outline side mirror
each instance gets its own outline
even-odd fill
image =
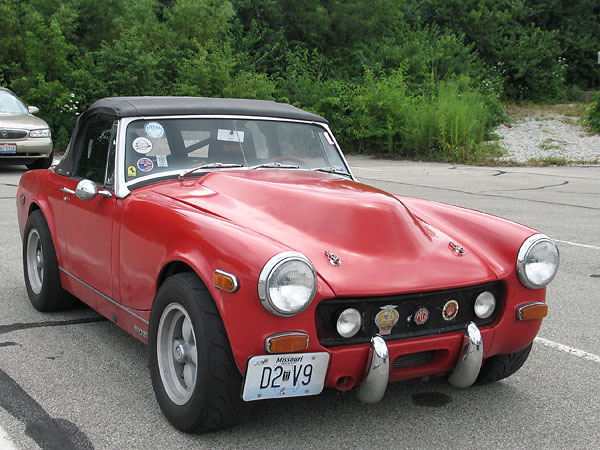
[[[38,108],[34,106],[30,106],[29,105],[28,110],[29,113],[34,115],[39,113],[39,108]]]
[[[108,198],[113,196],[108,190],[102,189],[98,190],[97,186],[94,182],[90,180],[84,179],[79,182],[76,187],[75,193],[78,198],[83,201],[87,201],[92,200],[95,196],[99,194]]]

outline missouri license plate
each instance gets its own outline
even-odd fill
[[[17,145],[15,144],[3,143],[5,144],[0,144],[0,154],[15,154],[17,150]]]
[[[325,352],[313,353],[279,354],[257,356],[250,358],[243,388],[243,400],[249,401],[273,398],[304,396],[318,394],[322,392],[329,361],[329,354]]]

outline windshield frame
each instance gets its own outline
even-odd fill
[[[356,180],[338,143],[328,125],[322,122],[298,120],[264,116],[228,115],[164,115],[160,116],[140,116],[123,118],[119,120],[119,127],[116,140],[116,160],[115,195],[119,198],[125,198],[135,188],[176,178],[190,169],[177,169],[146,175],[130,181],[126,181],[126,135],[129,124],[136,121],[143,120],[186,119],[204,119],[249,120],[297,123],[318,126],[328,132],[334,143],[335,148],[343,163],[350,179]],[[213,171],[252,170],[252,166],[229,168],[210,168],[199,170],[196,174],[201,175]],[[341,172],[339,175],[332,174],[332,176],[344,176]]]

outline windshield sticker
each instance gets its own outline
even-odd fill
[[[157,167],[168,167],[167,156],[168,155],[156,155],[156,159]]]
[[[325,131],[324,135],[326,139],[329,144],[329,145],[334,146],[335,144],[332,138],[327,131],[326,133]]]
[[[153,170],[154,166],[154,164],[151,159],[147,158],[140,158],[137,162],[137,167],[140,171],[145,172],[149,172]]]
[[[160,138],[164,136],[164,128],[158,123],[154,122],[150,122],[145,125],[145,130],[146,134],[152,138]]]
[[[132,177],[136,177],[137,175],[136,169],[135,166],[129,166],[127,169],[127,176]]]
[[[217,140],[221,141],[236,142],[240,142],[240,143],[244,142],[244,131],[231,130],[225,129],[218,129]]]
[[[137,153],[145,154],[149,153],[152,149],[152,142],[148,139],[144,137],[139,137],[134,140],[132,144],[134,149]]]

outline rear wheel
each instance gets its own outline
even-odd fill
[[[42,211],[38,210],[31,213],[27,220],[24,231],[23,250],[23,262],[25,283],[29,298],[32,304],[37,310],[45,312],[72,308],[77,302],[75,298],[64,290],[61,285],[57,259],[51,235]]]
[[[507,377],[518,371],[523,365],[529,356],[533,343],[532,343],[524,349],[515,353],[494,356],[487,359],[485,361],[476,380],[478,384],[485,384],[497,381]]]
[[[236,366],[219,312],[212,298],[199,278],[193,273],[176,274],[166,280],[159,290],[152,309],[149,331],[149,359],[152,382],[159,406],[171,424],[182,431],[191,432],[204,432],[225,428],[234,424],[242,418],[247,408],[240,395],[242,383],[242,377]]]

